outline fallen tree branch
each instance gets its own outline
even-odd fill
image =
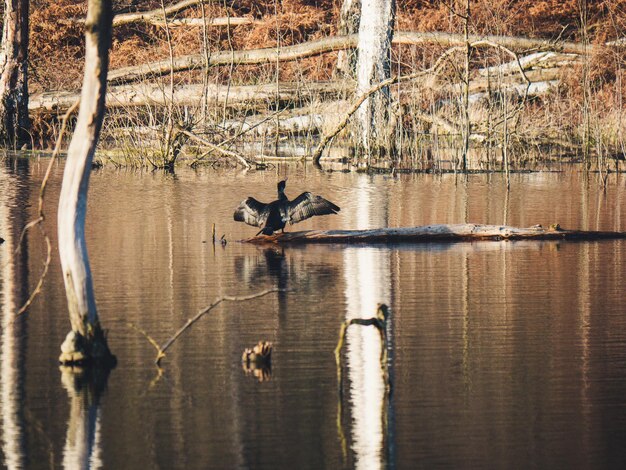
[[[172,20],[168,21],[168,26],[173,27],[185,26],[200,27],[241,26],[241,25],[260,24],[262,22],[249,17],[218,17],[214,18],[209,18],[205,19],[201,18],[185,18]],[[161,18],[154,18],[145,21],[156,26],[163,26],[166,22]]]
[[[246,65],[255,65],[295,60],[318,55],[329,52],[355,47],[357,43],[357,34],[348,36],[337,36],[325,38],[320,40],[307,42],[292,46],[286,46],[279,49],[273,48],[233,51],[218,51],[211,54],[209,58],[202,54],[192,54],[174,58],[174,71],[184,71],[203,66]],[[169,72],[170,63],[168,59],[144,64],[121,68],[109,72],[109,81],[115,83],[124,83],[143,79],[149,76],[158,76]]]
[[[542,39],[530,38],[515,36],[489,35],[484,36],[476,35],[469,35],[468,38],[471,44],[483,41],[497,44],[510,49],[529,50],[550,50],[562,52],[569,52],[583,55],[591,53],[595,49],[603,46],[585,45],[580,43],[565,41],[550,41]],[[393,44],[408,44],[412,45],[425,44],[435,44],[446,47],[465,45],[466,40],[464,34],[459,34],[440,32],[421,32],[399,31],[394,33]]]
[[[580,56],[576,54],[567,54],[550,51],[543,51],[532,53],[518,59],[503,64],[490,66],[478,70],[479,75],[484,76],[491,76],[496,74],[507,75],[515,71],[520,66],[525,70],[535,70],[556,69],[561,67],[570,65],[580,59]]]
[[[332,36],[291,46],[233,51],[221,51],[211,54],[209,60],[202,54],[192,54],[174,58],[174,71],[183,71],[203,66],[240,65],[254,65],[290,61],[335,51],[356,48],[359,34],[352,35]],[[552,42],[538,39],[504,36],[484,36],[470,35],[471,43],[492,43],[510,49],[535,50],[550,50],[580,54],[589,54],[601,46],[587,46],[571,42]],[[464,35],[435,32],[415,32],[399,31],[394,34],[392,44],[406,44],[410,45],[435,44],[448,47],[465,45]],[[152,75],[156,76],[170,73],[170,60],[161,60],[150,63],[121,68],[109,72],[109,82],[122,83],[140,80]]]
[[[144,331],[133,325],[131,326],[144,335],[157,351],[157,356],[154,363],[159,366],[161,361],[165,356],[166,352],[179,337],[196,322],[206,314],[221,303],[225,301],[244,301],[257,298],[276,292],[284,292],[286,289],[272,288],[258,293],[246,296],[225,296],[217,299],[207,307],[198,312],[195,316],[187,320],[187,321],[178,331],[161,346]]]
[[[164,9],[160,8],[144,12],[127,13],[114,16],[112,26],[117,26],[139,22],[149,22],[156,18],[163,20],[163,13],[169,15],[200,4],[202,0],[184,0],[173,5],[169,6]]]
[[[203,0],[184,0],[173,5],[163,8],[159,8],[149,11],[137,12],[118,14],[113,17],[112,26],[119,26],[129,24],[142,22],[154,24],[156,22],[160,21],[162,25],[164,21],[164,12],[166,16],[200,4]],[[74,18],[61,21],[67,24],[85,24],[85,18]]]
[[[209,102],[218,105],[227,103],[231,106],[246,105],[250,103],[262,103],[280,101],[287,101],[295,103],[316,98],[322,99],[336,96],[344,92],[353,90],[353,86],[345,81],[314,82],[305,84],[294,82],[280,83],[278,88],[275,83],[269,84],[230,86],[191,84],[174,87],[173,101],[178,105],[197,105],[205,95],[209,97]],[[107,109],[132,106],[165,106],[171,101],[169,96],[164,91],[164,85],[156,83],[142,83],[113,86],[107,87]],[[34,94],[29,100],[29,111],[61,112],[73,104],[80,96],[80,92],[56,91]]]

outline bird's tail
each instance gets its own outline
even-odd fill
[[[268,235],[273,235],[274,231],[271,227],[265,227],[261,229],[256,235],[257,237],[259,234]]]

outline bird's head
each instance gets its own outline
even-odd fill
[[[279,192],[283,192],[284,191],[286,186],[286,181],[287,181],[286,179],[281,181],[277,184],[277,188]]]

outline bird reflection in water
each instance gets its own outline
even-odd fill
[[[301,256],[303,249],[276,247],[267,247],[260,252],[255,249],[245,256],[241,256],[235,259],[235,267],[234,271],[241,283],[251,288],[259,286],[267,287],[268,282],[273,287],[279,288],[277,316],[278,324],[276,331],[282,331],[281,324],[287,319],[289,306],[288,300],[290,295],[292,301],[298,300],[290,292],[307,295],[311,292],[330,292],[336,285],[336,280],[338,276],[337,268],[327,263],[306,261],[311,257]],[[261,382],[271,379],[271,360],[260,364],[256,361],[250,361],[250,353],[256,354],[254,349],[244,351],[242,359],[242,366],[245,372],[252,375]],[[254,348],[259,348],[259,344]]]
[[[289,286],[290,272],[284,249],[274,247],[263,249],[262,257],[259,257],[257,252],[253,255],[235,258],[235,272],[237,276],[246,286],[253,287],[260,285],[266,285],[269,279],[271,286],[282,290],[278,291],[279,313],[281,315],[285,312],[287,291]]]
[[[262,250],[262,256],[259,256],[259,251],[255,251],[245,256],[241,256],[235,259],[235,272],[240,282],[250,287],[263,286],[269,281],[272,286],[286,291],[296,289],[299,293],[324,292],[336,286],[336,280],[339,274],[337,267],[327,262],[319,262],[319,258],[324,259],[324,255],[316,256],[317,260],[313,262],[310,261],[312,256],[305,256],[305,251],[310,248],[296,247],[280,247],[272,246]],[[279,299],[285,299],[288,292],[280,292]]]

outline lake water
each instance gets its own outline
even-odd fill
[[[301,165],[248,173],[178,169],[176,174],[100,169],[92,173],[86,231],[99,313],[119,365],[107,377],[86,378],[58,368],[59,346],[70,329],[56,246],[55,215],[63,164],[54,167],[48,192],[45,227],[53,243],[53,263],[40,296],[24,316],[14,321],[13,314],[37,282],[46,253],[40,230],[32,230],[20,255],[12,254],[22,226],[36,215],[38,191],[48,160],[5,160],[0,166],[0,248],[0,305],[2,316],[0,351],[0,461],[8,468],[204,469],[479,468],[626,468],[626,241],[580,242],[491,242],[356,246],[259,247],[236,242],[259,230],[232,220],[233,209],[248,194],[267,202],[275,197],[275,183],[287,175],[290,197],[308,189],[340,205],[341,214],[307,220],[296,228],[359,228],[469,222],[523,226],[558,223],[564,228],[626,230],[626,176],[612,174],[604,191],[596,177],[565,168],[562,172],[513,174],[509,193],[501,174],[368,176],[354,173],[322,173]],[[341,323],[346,319],[373,316],[380,301],[393,309],[388,325],[390,395],[381,371],[379,334],[372,327],[350,326],[343,358],[343,387],[339,390],[333,353]],[[139,329],[161,344],[197,312],[221,296],[246,296],[275,286],[289,290],[244,302],[223,302],[187,331],[168,351],[160,371],[154,366],[155,350]],[[241,366],[241,351],[262,339],[273,342],[272,369],[262,374],[246,373]],[[229,243],[213,247],[211,224]]]

